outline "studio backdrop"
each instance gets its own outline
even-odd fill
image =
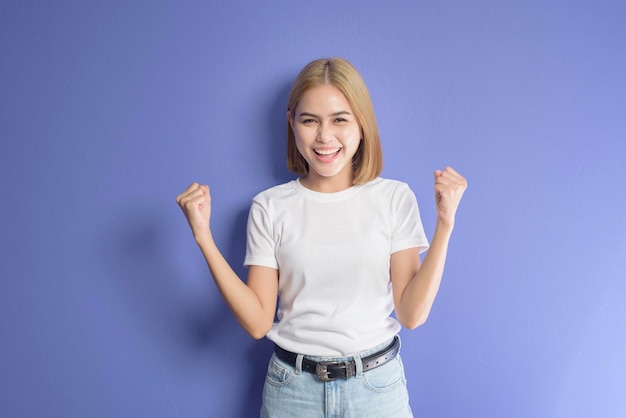
[[[244,418],[257,416],[271,342],[251,339],[238,326],[219,295],[174,198],[193,181],[210,184],[213,201],[212,227],[218,244],[237,272],[244,276],[246,218],[252,197],[263,189],[295,178],[285,167],[286,101],[290,84],[301,67],[315,58],[340,55],[352,61],[364,76],[374,103],[385,155],[384,176],[407,182],[416,194],[428,237],[434,229],[433,171],[451,164],[470,182],[458,214],[441,289],[428,322],[414,331],[402,330],[402,352],[415,417],[568,418],[626,417],[626,3],[619,1],[246,1],[2,1],[0,8],[0,417],[197,417]]]

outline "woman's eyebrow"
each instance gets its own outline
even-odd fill
[[[351,115],[351,113],[347,111],[343,110],[345,111],[341,111],[335,112],[329,115],[330,117],[342,115]],[[299,115],[300,117],[305,116],[311,117],[320,118],[320,116],[312,113],[306,112],[301,112]]]

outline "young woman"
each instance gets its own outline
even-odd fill
[[[254,338],[266,337],[274,342],[276,348],[269,365],[264,389],[261,417],[411,417],[397,334],[403,325],[412,330],[426,321],[439,288],[458,205],[467,186],[466,180],[450,167],[434,172],[437,222],[430,246],[424,233],[414,193],[404,183],[379,177],[382,169],[382,152],[372,104],[364,82],[355,68],[345,59],[332,58],[312,61],[298,74],[290,92],[287,115],[287,156],[289,168],[302,177],[262,192],[253,199],[249,215],[245,263],[248,268],[247,282],[242,281],[233,271],[216,246],[210,230],[211,199],[208,186],[193,183],[176,199],[184,213],[220,292],[242,327]],[[422,263],[419,254],[429,248]],[[394,308],[397,320],[390,316]]]

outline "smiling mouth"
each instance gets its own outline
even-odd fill
[[[340,146],[339,148],[327,149],[315,149],[313,150],[317,155],[325,157],[329,157],[337,154],[342,149]]]

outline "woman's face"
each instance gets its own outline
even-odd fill
[[[309,174],[305,177],[309,186],[334,183],[341,189],[352,185],[353,172],[352,161],[353,157],[357,151],[361,140],[361,130],[351,107],[349,103],[341,91],[332,85],[324,85],[308,89],[301,97],[293,116],[289,112],[288,117],[294,133],[296,146],[302,156],[307,162],[309,166]]]

